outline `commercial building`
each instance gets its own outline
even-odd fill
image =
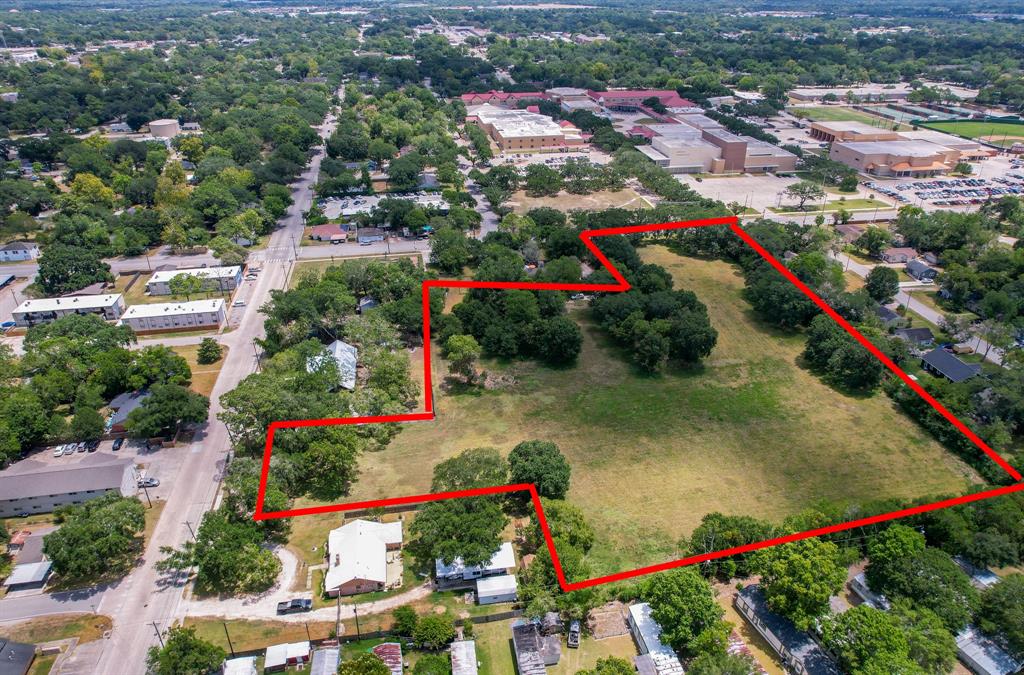
[[[960,153],[958,161],[975,161],[984,160],[999,153],[995,150],[987,147],[976,141],[929,129],[920,129],[916,130],[900,132],[899,136],[904,139],[930,142],[934,144],[956,150]]]
[[[202,282],[201,291],[219,291],[224,292],[234,290],[242,283],[242,266],[221,266],[221,267],[199,268],[193,268],[177,270],[159,271],[155,272],[146,283],[146,290],[151,295],[168,295],[172,293],[170,284],[172,279],[181,275],[189,276],[198,278]]]
[[[176,119],[160,119],[149,122],[149,133],[155,138],[168,139],[173,138],[181,133],[181,129],[179,123]]]
[[[679,96],[675,90],[619,90],[599,91],[589,90],[588,96],[603,107],[612,110],[624,112],[636,112],[644,108],[643,102],[654,97],[666,108],[695,108],[696,104]]]
[[[583,138],[579,129],[567,122],[560,124],[541,114],[524,110],[511,110],[484,104],[468,111],[466,121],[480,127],[498,146],[503,152],[514,151],[524,151],[531,152],[560,150],[565,148],[583,145]]]
[[[846,100],[850,94],[860,101],[905,101],[913,90],[909,84],[869,84],[861,86],[841,87],[801,87],[790,90],[787,95],[792,99],[803,102],[820,102],[827,96],[831,96],[840,101]],[[951,85],[937,84],[938,87],[949,89],[957,96],[963,99],[974,99],[979,91]]]
[[[671,647],[662,643],[660,639],[661,628],[651,615],[651,606],[645,602],[629,606],[627,622],[639,652],[638,656],[634,658],[634,664],[638,672],[644,675],[683,675],[684,671],[677,654]]]
[[[0,248],[0,262],[15,262],[31,260],[38,258],[40,252],[37,244],[33,242],[10,242]]]
[[[133,305],[122,315],[121,322],[137,332],[161,332],[183,330],[193,330],[206,328],[213,329],[219,328],[226,319],[225,303],[221,298],[177,303],[161,303]]]
[[[133,462],[129,459],[103,453],[91,453],[70,464],[50,464],[38,460],[28,459],[15,463],[0,473],[0,518],[16,517],[22,514],[48,513],[60,506],[81,503],[115,491],[124,496],[134,495],[136,491],[136,479]]]
[[[16,591],[43,588],[48,580],[52,567],[52,563],[48,561],[40,561],[38,562],[19,564],[15,566],[11,573],[4,581],[3,585],[9,591]],[[0,665],[0,673],[2,673],[2,665]]]
[[[402,522],[381,523],[363,520],[355,520],[329,532],[328,536],[327,565],[324,581],[325,592],[331,597],[383,590],[389,586],[388,571],[389,562],[393,563],[400,558],[400,551],[403,539]],[[399,562],[396,572],[392,574],[392,583],[401,583],[401,566]]]
[[[541,100],[549,98],[547,94],[543,92],[500,92],[493,90],[486,92],[474,92],[463,94],[459,97],[467,107],[487,104],[493,106],[515,108],[520,101]]]
[[[514,551],[510,542],[504,542],[488,563],[480,565],[466,566],[460,558],[454,559],[449,565],[439,558],[435,562],[435,575],[439,586],[454,586],[467,585],[479,578],[505,575],[516,566]]]
[[[829,143],[836,141],[875,141],[898,140],[902,137],[894,131],[875,127],[859,121],[818,121],[811,124],[809,130],[809,135],[813,139]]]
[[[107,320],[115,320],[121,317],[127,309],[122,294],[102,294],[104,295],[81,296],[58,298],[35,299],[23,301],[12,313],[13,319],[18,326],[29,326],[49,322],[61,317],[73,314],[96,314]]]
[[[944,174],[950,171],[960,159],[960,152],[955,149],[926,141],[902,139],[890,141],[869,141],[833,142],[829,152],[829,159],[839,162],[864,173],[877,176],[921,178]]]
[[[798,157],[781,148],[748,136],[742,136],[731,133],[714,120],[703,114],[676,115],[677,124],[647,124],[640,127],[649,131],[650,145],[639,145],[636,149],[657,164],[672,173],[734,173],[747,172],[758,173],[795,171]]]

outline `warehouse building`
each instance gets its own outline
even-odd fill
[[[242,283],[242,266],[222,266],[222,267],[196,268],[162,271],[155,272],[146,283],[146,290],[151,295],[168,295],[172,293],[170,285],[172,279],[180,275],[198,277],[202,283],[201,291],[217,291],[224,292],[234,290]]]
[[[105,294],[98,295],[25,300],[12,312],[13,320],[20,326],[30,326],[55,320],[61,317],[73,314],[96,314],[107,320],[116,320],[125,313],[126,307],[122,294]]]
[[[138,333],[147,332],[161,332],[183,330],[193,330],[206,328],[213,329],[219,328],[224,322],[226,318],[225,303],[221,298],[210,300],[204,300],[176,303],[162,303],[133,305],[122,316],[121,323],[129,326]]]
[[[136,493],[136,477],[132,460],[108,454],[96,453],[87,455],[72,464],[51,464],[31,459],[17,462],[0,473],[0,518],[16,517],[22,514],[48,513],[60,506],[81,503],[115,491],[126,497]]]
[[[578,147],[583,145],[583,138],[579,129],[567,122],[557,123],[545,115],[525,110],[514,110],[499,108],[489,104],[483,104],[468,111],[466,121],[480,127],[498,146],[503,152],[514,151],[554,151],[569,147]]]

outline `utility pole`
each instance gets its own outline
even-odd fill
[[[257,371],[260,372],[260,356],[258,348],[256,342],[255,338],[253,338],[252,342],[254,350],[254,354],[256,363]]]
[[[222,622],[222,623],[227,640],[231,654],[234,659],[235,653],[231,639],[229,634],[228,629],[226,622]]]
[[[146,496],[149,508],[153,508],[152,502],[150,496],[148,492],[148,488],[144,485],[143,484],[143,489],[145,496]]]
[[[359,621],[358,616],[358,610],[357,603],[353,600],[353,607],[354,615],[357,631],[357,640],[361,639],[361,633]]]
[[[162,650],[165,646],[162,636],[155,621],[151,622],[153,627],[160,644]]]
[[[186,520],[185,523],[187,526],[193,539],[193,541],[196,541],[196,536],[195,531],[194,531],[190,522]]]

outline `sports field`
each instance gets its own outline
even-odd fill
[[[492,374],[500,372],[515,378],[506,388],[469,394],[436,391],[437,420],[408,424],[385,451],[364,455],[351,500],[428,492],[432,465],[468,447],[493,446],[507,451],[522,440],[537,438],[555,441],[571,462],[573,473],[570,500],[583,508],[599,537],[591,555],[596,572],[607,573],[670,559],[677,554],[676,542],[691,531],[705,513],[719,511],[778,520],[821,499],[863,500],[894,496],[908,497],[963,490],[972,472],[897,410],[883,393],[863,400],[838,393],[798,365],[804,339],[767,329],[757,321],[741,295],[743,280],[734,267],[722,262],[681,258],[660,247],[640,249],[645,260],[663,265],[677,278],[677,286],[694,290],[707,306],[719,334],[718,346],[702,369],[674,372],[655,378],[638,375],[596,327],[585,323],[585,345],[577,367],[562,372],[527,363],[485,365]],[[443,376],[443,360],[434,360],[435,378]],[[580,308],[573,315],[585,321],[586,311]]]
[[[922,122],[920,126],[973,139],[986,141],[998,145],[1008,147],[1016,143],[1024,142],[1024,124],[1004,122],[976,121],[955,121],[951,122]]]
[[[848,107],[840,106],[822,106],[798,106],[787,109],[789,112],[797,116],[804,117],[813,121],[855,121],[860,122],[883,129],[892,129],[893,122],[889,120]],[[910,129],[905,125],[896,125],[895,131]]]

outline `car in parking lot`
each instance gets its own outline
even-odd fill
[[[244,307],[247,303],[243,300],[237,300],[232,303],[233,308],[234,307]]]
[[[118,438],[113,441],[112,450],[117,451],[123,446],[124,442],[124,438]]]
[[[281,615],[305,612],[312,610],[312,599],[301,599],[297,598],[288,601],[284,601],[277,604],[277,614]]]
[[[158,487],[160,483],[159,479],[151,477],[146,477],[139,479],[137,484],[139,488],[153,488]]]
[[[62,457],[65,453],[65,445],[62,445],[55,446],[53,454],[54,457]]]

